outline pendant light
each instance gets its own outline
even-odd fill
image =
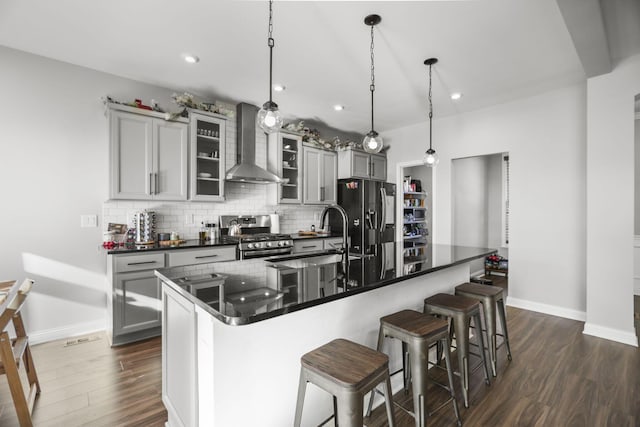
[[[375,89],[374,58],[374,26],[381,22],[381,16],[374,14],[366,16],[363,23],[371,27],[371,43],[370,47],[371,67],[371,81],[370,85],[371,101],[371,130],[367,134],[363,140],[363,147],[366,152],[371,153],[379,153],[383,147],[383,142],[382,138],[374,129],[374,93]]]
[[[423,160],[424,164],[429,167],[434,167],[439,163],[439,158],[436,152],[432,147],[432,119],[433,115],[432,94],[432,65],[438,62],[438,58],[430,58],[426,60],[425,59],[424,64],[429,66],[429,89],[428,93],[429,111],[429,149],[425,153]]]
[[[258,124],[266,133],[270,134],[278,131],[283,126],[283,117],[278,109],[278,105],[272,100],[272,91],[273,85],[272,81],[273,57],[273,50],[275,43],[272,36],[273,28],[273,0],[269,0],[269,18],[268,35],[269,57],[269,101],[265,102],[258,113]]]

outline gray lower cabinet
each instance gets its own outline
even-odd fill
[[[294,240],[294,246],[292,251],[294,254],[301,253],[317,251],[323,250],[323,243],[321,239],[317,239],[313,238],[314,239],[308,239]]]
[[[111,256],[108,265],[108,277],[112,285],[108,301],[108,307],[109,319],[107,329],[113,346],[119,345],[151,337],[160,335],[161,321],[161,290],[153,270],[165,267],[165,255],[163,251],[145,254],[125,254]]]
[[[115,280],[116,296],[114,328],[119,333],[125,334],[155,327],[161,326],[160,305],[160,294],[157,279],[153,272],[143,271],[143,272],[120,274],[116,276]]]

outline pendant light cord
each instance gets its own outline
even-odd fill
[[[371,69],[370,67],[371,73],[371,82],[370,86],[371,98],[371,131],[374,132],[374,102],[375,80],[374,54],[374,25],[371,25],[371,43],[370,47]]]
[[[432,119],[433,115],[432,96],[432,66],[430,63],[429,68],[429,88],[428,92],[429,112],[429,141],[430,145],[429,148],[431,151],[432,147]]]
[[[273,30],[273,0],[269,0],[269,13],[268,36],[268,45],[270,50],[269,59],[269,103],[272,104],[272,91],[273,85],[272,81],[273,67],[273,50],[275,42],[272,36]]]

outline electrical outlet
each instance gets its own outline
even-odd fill
[[[188,225],[193,225],[195,220],[194,218],[194,214],[189,213],[185,215],[185,224]]]
[[[321,218],[320,219],[321,213],[322,212],[315,212],[314,215],[314,220],[315,222],[319,222]]]
[[[97,221],[97,215],[81,215],[81,220],[80,224],[81,228],[89,228],[96,227],[98,226]]]

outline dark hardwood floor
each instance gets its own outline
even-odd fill
[[[506,360],[504,348],[499,349],[498,375],[489,387],[484,385],[481,370],[476,371],[471,378],[470,408],[460,407],[464,426],[640,426],[640,349],[582,334],[583,323],[508,307],[508,321],[513,357],[512,363]],[[33,353],[42,391],[34,410],[34,425],[39,426],[162,426],[166,420],[166,412],[161,401],[161,371],[160,340],[156,339],[111,349],[103,334],[93,334],[89,342],[68,344],[64,340],[33,346]],[[5,376],[0,377],[0,427],[18,425]],[[429,426],[454,426],[455,420],[450,405],[429,419]],[[379,407],[365,423],[370,427],[385,426],[386,421],[383,409]],[[397,408],[398,427],[414,427],[414,420]],[[428,398],[428,406],[433,407],[446,396],[442,390],[435,388]],[[399,392],[395,399],[410,406],[411,398]]]

